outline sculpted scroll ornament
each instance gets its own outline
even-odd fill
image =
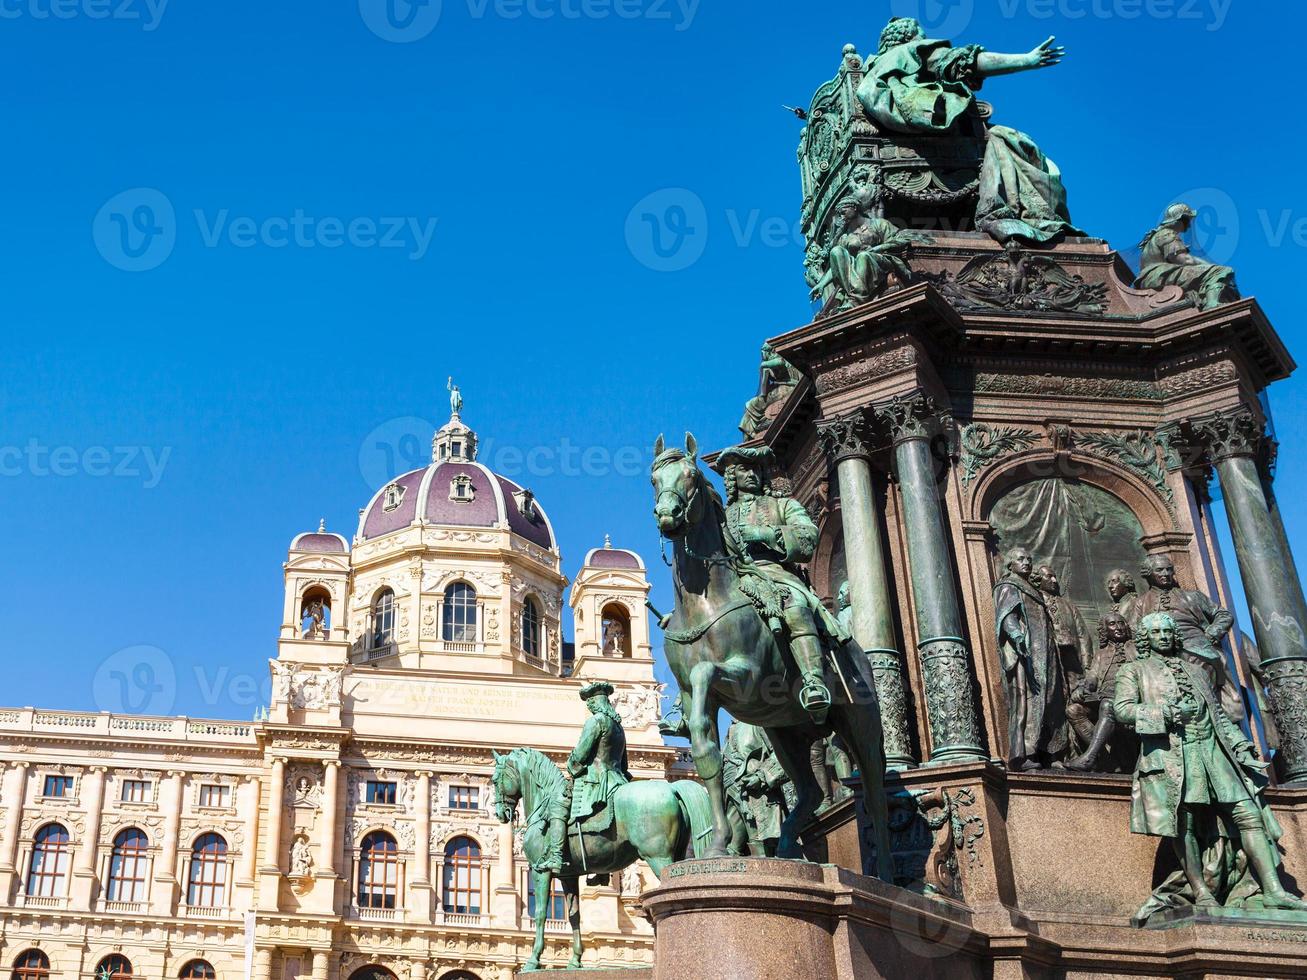
[[[1166,474],[1159,460],[1162,447],[1152,434],[1141,430],[1133,433],[1119,434],[1103,432],[1077,432],[1074,436],[1076,444],[1123,466],[1147,480],[1161,497],[1170,505],[1174,503],[1173,492],[1167,482]]]
[[[819,437],[824,450],[836,464],[846,458],[866,458],[870,453],[871,432],[864,416],[859,411],[819,425]]]
[[[1248,408],[1241,408],[1218,413],[1192,422],[1193,437],[1204,445],[1212,461],[1217,462],[1236,456],[1256,456],[1261,446],[1264,434],[1263,425]]]
[[[875,417],[886,427],[894,444],[914,439],[929,439],[947,415],[933,397],[919,391],[908,395],[896,397],[889,402],[875,407]]]
[[[1030,448],[1035,442],[1035,435],[1028,430],[1010,427],[996,427],[976,422],[963,427],[961,434],[962,462],[963,467],[962,484],[967,487],[977,476],[982,469],[1006,455]]]

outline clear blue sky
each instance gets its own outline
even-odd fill
[[[990,83],[999,121],[1030,132],[1065,171],[1076,223],[1126,249],[1178,195],[1205,207],[1204,245],[1233,256],[1244,292],[1257,295],[1292,351],[1307,351],[1298,302],[1307,250],[1307,206],[1298,171],[1305,144],[1291,105],[1302,73],[1285,46],[1305,33],[1302,7],[1202,0],[976,0],[975,4],[682,0],[444,0],[443,5],[171,0],[0,0],[0,71],[4,92],[3,320],[0,515],[7,682],[0,702],[86,709],[116,706],[109,671],[146,663],[162,690],[136,705],[192,715],[250,717],[275,649],[287,542],[322,518],[345,535],[392,459],[417,465],[446,410],[445,377],[456,375],[492,465],[539,447],[533,462],[498,467],[535,488],[559,530],[568,572],[605,533],[647,556],[659,605],[669,606],[669,578],[659,560],[644,462],[655,435],[693,429],[707,447],[733,441],[742,403],[755,389],[758,342],[808,319],[797,219],[796,120],[782,112],[834,74],[846,41],[868,52],[890,12],[920,11],[932,31],[1002,50],[1026,50],[1054,32],[1071,52],[1062,67]],[[1289,535],[1303,542],[1305,453],[1292,443],[1305,418],[1303,381],[1275,389]],[[633,207],[656,193],[685,210],[681,251],[661,255]]]

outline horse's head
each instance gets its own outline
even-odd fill
[[[503,755],[493,752],[495,766],[492,782],[495,793],[495,811],[497,819],[502,823],[513,822],[522,793],[520,774],[510,755]]]
[[[655,495],[654,515],[661,534],[670,539],[684,536],[690,528],[702,520],[706,503],[707,486],[697,464],[698,443],[692,434],[687,432],[684,451],[678,448],[666,449],[662,435],[656,440],[651,477]]]

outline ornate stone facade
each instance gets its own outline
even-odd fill
[[[589,552],[570,595],[579,658],[561,640],[564,580],[559,552],[540,502],[514,495],[514,485],[475,463],[475,435],[456,417],[437,434],[433,466],[395,479],[404,492],[380,493],[365,510],[353,543],[322,529],[295,537],[285,567],[285,604],[266,718],[251,723],[0,708],[0,968],[8,972],[29,949],[45,954],[52,978],[92,977],[107,956],[125,956],[135,977],[178,977],[206,962],[220,980],[347,980],[364,968],[380,968],[399,980],[507,980],[531,951],[527,864],[510,828],[495,817],[492,750],[534,745],[562,764],[587,716],[577,692],[586,680],[609,679],[626,724],[636,778],[666,778],[678,755],[657,734],[661,691],[654,681],[644,597],[648,589],[643,562],[631,552],[608,547]],[[649,962],[653,932],[612,887],[582,887],[589,965],[632,966]],[[615,654],[600,651],[600,619],[619,606],[629,643]],[[571,929],[551,919],[547,959],[567,958]],[[450,499],[450,467],[466,476],[470,503]]]

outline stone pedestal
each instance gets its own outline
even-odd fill
[[[654,980],[689,980],[710,975],[719,980],[863,980],[913,978],[917,980],[962,980],[987,976],[981,953],[986,940],[969,925],[969,911],[955,903],[928,900],[902,889],[831,866],[789,861],[747,858],[686,861],[665,870],[660,886],[643,894],[643,902],[656,924]]]

